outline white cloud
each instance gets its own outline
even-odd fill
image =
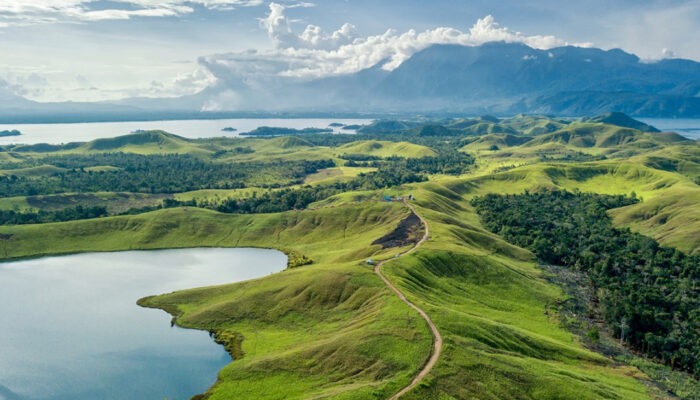
[[[663,48],[661,54],[662,52],[662,58],[675,58],[676,56],[675,52],[669,49],[665,48]]]
[[[134,83],[127,85],[94,85],[91,80],[81,74],[73,75],[71,80],[62,72],[45,71],[39,73],[31,71],[5,71],[0,74],[0,99],[3,94],[21,96],[31,100],[42,101],[95,101],[112,100],[133,97],[177,97],[194,94],[214,84],[217,80],[206,68],[199,66],[189,72],[181,72],[170,78]]]
[[[665,48],[672,48],[675,57],[687,58],[700,60],[699,32],[700,28],[700,0],[687,0],[678,2],[662,1],[631,9],[625,8],[616,12],[604,13],[599,20],[602,29],[599,30],[604,47],[623,47],[626,51],[631,52],[648,61],[658,60],[660,58],[667,58],[661,50]]]
[[[260,20],[260,24],[267,32],[274,45],[274,49],[267,51],[252,51],[214,55],[202,58],[200,62],[208,68],[218,77],[233,85],[250,85],[263,79],[270,79],[282,77],[311,79],[320,77],[352,73],[380,64],[384,70],[393,70],[414,54],[434,44],[455,44],[467,46],[474,46],[493,41],[499,41],[523,43],[536,49],[545,49],[570,44],[553,36],[528,36],[499,25],[491,15],[481,18],[466,33],[452,27],[440,27],[419,33],[412,29],[401,34],[391,29],[380,35],[360,37],[352,24],[346,23],[339,29],[329,33],[314,25],[308,25],[301,34],[296,34],[292,28],[293,22],[285,14],[286,5],[271,2],[269,14]],[[590,47],[591,43],[584,43],[577,46]]]
[[[185,15],[194,11],[193,6],[200,6],[212,9],[233,9],[237,7],[260,6],[263,0],[113,0],[107,4],[111,7],[97,7],[104,1],[96,0],[0,0],[0,27],[15,25],[29,25],[45,23],[70,22],[129,19],[133,17],[164,17]],[[114,4],[119,2],[124,7],[118,7]]]

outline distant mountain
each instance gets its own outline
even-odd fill
[[[434,45],[416,54],[393,71],[371,91],[372,95],[398,107],[416,107],[423,110],[446,108],[461,111],[493,112],[498,114],[533,113],[545,113],[563,115],[589,115],[615,111],[622,111],[635,116],[691,117],[700,115],[700,63],[687,60],[666,60],[650,63],[641,62],[639,58],[618,49],[606,51],[594,48],[564,47],[542,50],[533,49],[523,44],[497,42],[474,47],[451,45]]]
[[[250,108],[263,110],[410,113],[457,113],[511,115],[519,113],[533,113],[570,116],[595,115],[618,111],[634,116],[657,117],[700,117],[700,63],[688,60],[670,59],[653,62],[643,62],[636,56],[618,49],[606,50],[568,46],[544,50],[534,49],[519,43],[492,42],[480,46],[434,45],[415,54],[393,71],[384,71],[380,65],[352,74],[307,81],[272,81],[265,90],[238,89],[244,92]],[[225,85],[218,85],[196,95],[168,102],[202,106],[217,99],[229,90]],[[143,101],[120,103],[146,106]]]
[[[107,119],[208,118],[256,113],[287,113],[299,115],[315,115],[420,113],[431,114],[513,115],[520,113],[568,116],[586,116],[614,112],[620,112],[639,117],[700,117],[700,63],[689,60],[669,59],[653,62],[643,62],[636,56],[618,49],[606,50],[568,46],[544,50],[534,49],[519,43],[492,42],[480,46],[434,45],[415,54],[393,71],[382,70],[381,63],[357,73],[312,80],[272,79],[264,84],[231,83],[221,82],[194,95],[167,99],[135,98],[103,103],[38,103],[0,93],[0,121],[18,121],[26,118],[103,120]]]

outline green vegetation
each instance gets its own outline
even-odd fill
[[[208,162],[189,155],[152,155],[148,156],[125,153],[104,153],[106,154],[49,156],[33,162],[50,163],[60,168],[39,176],[27,177],[10,172],[0,178],[0,191],[7,196],[31,196],[67,192],[119,191],[153,193],[173,193],[204,189],[226,189],[246,187],[250,183],[268,180],[268,182],[280,182],[288,184],[301,183],[305,176],[320,169],[335,166],[332,160],[260,163],[252,162],[233,164]],[[97,170],[86,170],[86,167],[108,165],[116,168]]]
[[[627,230],[614,229],[605,211],[633,204],[636,199],[619,196],[610,196],[554,191],[501,196],[493,194],[471,200],[488,229],[514,244],[532,250],[544,263],[567,266],[587,273],[597,294],[602,317],[620,340],[672,366],[700,375],[700,350],[697,333],[700,329],[700,290],[695,286],[700,280],[700,258],[685,255],[677,250],[660,247],[654,240]]]
[[[285,135],[308,134],[331,133],[334,131],[329,128],[310,128],[298,129],[278,127],[270,127],[264,126],[255,129],[249,132],[245,133],[246,136],[280,136]]]
[[[386,261],[382,273],[413,303],[429,314],[445,341],[437,364],[404,399],[641,399],[694,398],[698,382],[688,371],[697,368],[697,257],[700,252],[700,147],[696,142],[658,132],[625,116],[615,114],[580,120],[524,115],[503,119],[487,116],[471,119],[380,121],[359,128],[356,136],[291,131],[272,137],[189,139],[154,130],[110,139],[62,145],[11,145],[0,148],[0,211],[7,224],[0,226],[0,257],[5,260],[75,252],[165,248],[250,246],[282,249],[289,257],[286,271],[248,282],[189,290],[143,298],[138,304],[167,310],[180,326],[208,331],[236,359],[219,373],[217,383],[198,399],[388,398],[408,384],[430,356],[432,335],[424,320],[387,288],[366,260]],[[430,237],[415,251],[397,258],[422,236],[422,227],[401,202],[381,200],[411,194],[412,204],[429,225]],[[625,328],[623,341],[638,353],[610,349]],[[99,210],[99,218],[80,219],[90,210]],[[537,258],[564,265],[540,267]]]
[[[21,132],[17,130],[3,130],[1,131],[0,132],[0,137],[21,136]]]
[[[31,224],[55,222],[95,218],[103,217],[107,215],[106,207],[96,206],[84,208],[83,206],[79,205],[73,208],[67,208],[56,211],[47,211],[41,210],[37,212],[18,212],[11,210],[0,210],[0,225],[8,225]]]

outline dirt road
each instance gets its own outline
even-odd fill
[[[440,333],[428,315],[420,308],[408,300],[381,272],[381,267],[386,263],[394,259],[389,259],[379,263],[374,267],[374,271],[397,296],[410,307],[417,311],[430,327],[433,337],[433,350],[430,358],[420,371],[414,378],[411,383],[403,388],[391,397],[390,400],[395,400],[416,386],[431,370],[435,365],[439,357],[442,348],[443,340]],[[427,223],[422,216],[420,216],[412,205],[404,201],[404,203],[421,221],[425,229],[425,234],[411,249],[399,255],[399,257],[411,253],[422,245],[427,239],[429,235],[429,228]]]

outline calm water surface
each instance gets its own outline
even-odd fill
[[[95,253],[45,258],[0,264],[0,399],[117,400],[185,400],[198,393],[204,392],[216,379],[218,371],[232,360],[222,347],[213,342],[207,332],[171,327],[169,315],[163,311],[138,307],[135,302],[141,297],[183,289],[247,280],[280,271],[286,266],[286,256],[280,251],[240,248],[236,249],[194,249]]]
[[[19,143],[33,144],[38,143],[47,143],[56,144],[72,142],[85,142],[100,138],[108,138],[128,134],[138,130],[162,130],[188,138],[199,138],[229,136],[237,136],[262,126],[281,127],[300,129],[307,128],[331,128],[336,133],[355,133],[336,127],[329,127],[329,124],[336,122],[347,125],[356,124],[366,124],[372,121],[365,119],[223,119],[221,120],[194,120],[126,122],[77,123],[65,124],[0,124],[0,131],[17,129],[21,132],[22,136],[6,137],[0,137],[0,145]],[[237,132],[225,132],[221,130],[226,127],[236,128]]]
[[[692,139],[700,140],[700,119],[673,119],[651,118],[642,118],[641,121],[653,126],[662,131],[672,131]]]

